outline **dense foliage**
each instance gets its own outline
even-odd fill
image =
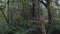
[[[43,22],[43,21],[39,20],[42,18],[39,16],[43,16],[44,18],[44,23],[45,25],[46,30],[46,34],[60,34],[60,0],[56,1],[57,0],[52,0],[50,1],[50,0],[49,1],[50,2],[50,6],[51,7],[47,7],[43,4],[46,3],[47,3],[48,6],[49,3],[46,1],[48,1],[48,0],[40,0],[42,1],[35,0],[0,0],[0,34],[42,34],[43,32],[42,31],[42,27],[41,22]],[[47,18],[52,18],[51,21],[52,24],[49,24],[49,19]],[[49,15],[48,11],[50,11],[52,16],[53,17],[49,17]],[[43,1],[45,3],[40,2]],[[35,6],[34,7],[34,5],[35,5]],[[48,9],[47,10],[47,8],[48,8]],[[35,12],[34,13],[34,11],[35,11]],[[52,23],[52,21],[53,21],[53,22]]]

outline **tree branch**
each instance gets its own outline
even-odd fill
[[[8,22],[7,18],[2,9],[0,9],[7,23],[8,23]]]
[[[45,2],[38,0],[47,8],[48,8],[46,3],[43,3]]]

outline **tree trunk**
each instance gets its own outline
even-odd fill
[[[45,26],[44,23],[44,19],[43,15],[40,15],[40,18],[42,30],[42,34],[46,34]]]
[[[50,0],[46,0],[47,4],[46,2],[48,12],[48,16],[49,24],[52,24],[53,22],[52,10],[51,6],[50,5]]]
[[[33,8],[33,16],[35,21],[39,21],[38,20],[39,16],[39,1],[33,0],[32,0]],[[36,23],[37,23],[38,22],[36,22]]]

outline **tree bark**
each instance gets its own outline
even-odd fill
[[[33,15],[32,15],[35,21],[39,21],[38,20],[39,16],[39,2],[40,1],[32,0],[33,8]],[[38,22],[36,22],[36,23],[37,23]]]
[[[53,22],[52,10],[51,6],[50,5],[50,0],[46,0],[47,3],[46,3],[48,11],[48,16],[49,24],[52,24]]]
[[[42,34],[46,34],[45,26],[44,23],[44,19],[43,15],[40,15],[40,18],[42,30]]]

